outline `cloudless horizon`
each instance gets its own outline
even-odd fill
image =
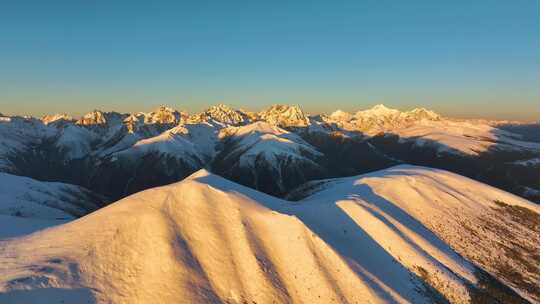
[[[0,12],[0,114],[37,116],[62,112],[77,116],[94,109],[125,112],[148,111],[162,104],[191,112],[219,103],[250,110],[259,110],[276,103],[300,105],[307,113],[326,113],[339,109],[354,112],[380,103],[403,110],[424,106],[446,116],[459,117],[540,121],[540,2],[519,0],[510,2],[501,0],[436,2],[428,1],[276,1],[272,2],[246,1],[157,1],[152,3],[140,1],[30,1],[3,2]]]

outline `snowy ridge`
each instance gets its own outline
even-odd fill
[[[404,162],[408,162],[449,169],[488,182],[537,202],[538,196],[526,196],[534,192],[525,189],[539,189],[540,185],[534,177],[534,164],[522,165],[523,172],[511,162],[540,157],[540,143],[535,142],[534,128],[522,127],[507,128],[472,120],[458,120],[442,117],[430,110],[419,108],[408,111],[401,111],[380,105],[351,114],[339,110],[332,114],[306,116],[299,106],[275,105],[257,114],[239,110],[220,104],[197,114],[190,114],[163,105],[147,113],[124,114],[113,112],[92,111],[74,123],[62,115],[43,120],[17,117],[6,117],[0,121],[0,170],[45,180],[61,180],[79,184],[118,199],[128,192],[117,189],[129,189],[128,185],[113,185],[112,181],[134,185],[130,191],[137,191],[183,178],[199,168],[210,168],[231,179],[275,195],[282,195],[306,181],[328,177],[358,174]],[[255,129],[265,124],[288,131],[263,130],[255,131],[245,136],[229,136],[238,128]],[[89,178],[80,178],[71,173],[73,166],[81,169]],[[478,159],[478,170],[465,170],[474,166],[465,162]],[[98,175],[106,176],[111,180],[99,182]],[[449,166],[442,159],[460,162]],[[363,156],[358,163],[353,157],[355,153]],[[502,184],[498,177],[506,171]],[[178,127],[188,131],[177,132],[173,129]],[[491,158],[495,163],[495,168],[488,164]],[[354,162],[349,167],[345,162]]]
[[[515,135],[509,132],[498,129],[489,125],[475,124],[468,122],[458,122],[450,120],[444,120],[440,121],[425,121],[409,127],[393,130],[389,132],[400,136],[400,140],[405,141],[413,140],[417,146],[421,146],[425,144],[435,144],[441,152],[462,153],[470,155],[477,155],[482,152],[485,152],[493,148],[509,151],[524,150],[535,150],[540,151],[540,144],[515,139]]]
[[[75,121],[74,118],[65,113],[59,113],[61,114],[47,115],[43,116],[41,119],[42,122],[46,125],[62,121],[73,122]]]
[[[354,115],[340,110],[334,112],[325,118],[330,123],[336,123],[339,127],[349,131],[356,130],[370,134],[403,128],[422,121],[436,121],[441,120],[440,116],[434,112],[423,108],[417,108],[410,111],[404,112],[394,109],[390,109],[380,103],[369,109],[356,112]]]
[[[456,152],[471,155],[476,155],[487,150],[496,144],[499,149],[513,150],[526,149],[540,150],[539,144],[531,143],[521,140],[519,135],[497,129],[501,122],[478,120],[461,120],[445,118],[430,110],[419,108],[403,112],[380,104],[366,110],[362,110],[352,114],[339,110],[329,115],[320,115],[317,119],[307,117],[299,106],[275,105],[256,114],[234,109],[220,103],[198,114],[189,114],[163,105],[148,113],[121,114],[114,112],[107,113],[96,110],[86,114],[75,123],[88,128],[98,135],[103,144],[96,144],[97,149],[106,149],[107,151],[88,151],[88,134],[81,133],[80,143],[71,135],[69,141],[75,145],[72,149],[81,153],[74,153],[79,157],[82,152],[87,154],[108,155],[112,152],[125,149],[139,140],[150,138],[178,125],[188,123],[192,124],[201,123],[220,124],[224,127],[231,126],[241,126],[260,121],[284,128],[306,128],[310,132],[332,132],[337,131],[354,136],[372,136],[382,133],[390,133],[398,135],[405,141],[415,141],[418,146],[431,143],[438,143],[441,152]],[[65,114],[57,114],[43,117],[41,121],[45,125],[61,121],[65,123],[61,126],[73,124],[73,119]],[[118,148],[111,146],[108,141],[116,141],[121,143]],[[126,133],[136,134],[122,140]],[[63,132],[61,127],[52,132]],[[76,129],[68,128],[68,133]]]
[[[305,142],[300,136],[265,122],[257,122],[255,123],[241,127],[233,127],[222,130],[219,136],[226,137],[235,142],[235,146],[230,155],[241,154],[238,164],[242,167],[253,167],[258,158],[262,157],[274,168],[278,168],[278,160],[281,158],[306,161],[314,164],[312,160],[304,155],[315,157],[323,155],[313,147]]]
[[[56,139],[55,142],[56,147],[62,152],[65,153],[66,160],[77,159],[82,158],[88,155],[92,152],[92,143],[98,139],[98,135],[95,133],[85,128],[81,127],[77,125],[67,125],[61,129],[60,133]]]
[[[187,161],[194,165],[198,166],[204,162],[196,145],[189,141],[186,137],[189,131],[184,126],[179,125],[157,136],[137,141],[133,146],[125,150],[113,154],[113,157],[132,157],[139,158],[143,155],[149,153],[156,153],[182,159]]]
[[[401,165],[392,168],[356,177],[329,180],[321,184],[307,185],[303,187],[309,196],[300,202],[308,214],[322,214],[328,205],[337,206],[353,218],[355,222],[373,238],[380,241],[381,246],[387,247],[390,254],[399,260],[403,259],[409,249],[397,246],[396,238],[410,239],[420,243],[426,241],[428,232],[423,226],[432,231],[443,241],[464,257],[475,263],[518,291],[521,295],[532,301],[540,301],[540,294],[535,287],[540,281],[540,261],[530,254],[540,251],[540,206],[503,191],[446,171],[406,165]],[[424,250],[430,255],[448,266],[442,257],[437,257],[433,249],[428,247]],[[460,276],[468,277],[467,270],[450,266]],[[393,228],[389,230],[380,226],[385,222],[392,224]]]
[[[490,296],[505,296],[507,300],[521,301],[518,295],[504,288],[493,294],[482,294],[484,287],[494,288],[472,263],[453,251],[454,237],[471,237],[463,245],[481,247],[493,238],[473,243],[475,234],[452,233],[464,228],[455,221],[463,220],[477,233],[491,233],[478,231],[474,225],[482,223],[475,218],[485,212],[498,216],[485,223],[498,225],[502,218],[513,225],[507,233],[522,245],[537,248],[538,243],[523,224],[501,212],[495,198],[538,215],[538,207],[507,193],[444,171],[418,167],[401,166],[367,175],[344,179],[330,187],[294,205],[231,182],[202,170],[178,183],[141,192],[75,221],[24,237],[1,242],[0,255],[0,301],[16,301],[25,295],[28,303],[42,300],[48,290],[51,302],[69,299],[73,302],[108,303],[219,303],[431,303],[445,299],[453,303],[469,303],[479,296],[491,302]],[[524,296],[533,299],[536,295],[528,293],[519,286],[513,286]],[[521,265],[511,264],[512,269],[520,269]],[[495,247],[485,252],[490,254],[499,247]]]

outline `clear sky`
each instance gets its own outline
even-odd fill
[[[299,104],[308,112],[327,112],[337,109],[352,111],[380,103],[401,109],[424,106],[450,116],[540,120],[540,0],[397,1],[169,1],[19,1],[3,1],[0,5],[0,112],[7,114],[29,114],[38,116],[46,113],[65,112],[76,115],[95,109],[126,111],[147,111],[162,103],[190,111],[196,111],[219,102],[256,111],[273,103]]]

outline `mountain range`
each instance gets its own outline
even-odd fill
[[[95,110],[76,119],[64,114],[45,116],[40,119],[29,117],[2,117],[0,121],[0,171],[29,177],[39,180],[69,183],[87,188],[113,201],[145,189],[177,181],[202,168],[263,192],[281,197],[303,183],[318,179],[357,175],[403,163],[427,166],[449,170],[506,190],[540,203],[540,180],[539,176],[540,142],[540,125],[492,121],[451,119],[423,108],[403,112],[380,105],[353,113],[338,110],[330,114],[308,115],[297,106],[275,105],[257,113],[231,108],[221,103],[202,112],[193,114],[162,106],[148,113],[143,112],[128,114]]]
[[[298,106],[276,105],[257,113],[217,105],[193,114],[163,106],[148,113],[124,113],[93,111],[77,119],[63,113],[39,118],[0,115],[0,303],[540,303],[540,125],[515,122],[453,119],[423,108],[403,112],[380,105],[354,113],[306,114]]]

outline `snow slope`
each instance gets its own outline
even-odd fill
[[[279,126],[284,128],[291,127],[307,127],[310,123],[308,118],[302,111],[299,106],[279,105],[272,105],[271,107],[257,114],[259,119],[268,123]]]
[[[40,143],[43,139],[54,135],[54,128],[50,128],[44,125],[40,120],[34,119],[30,119],[19,117],[0,117],[0,144],[0,171],[9,171],[13,169],[13,165],[10,160],[10,156],[15,154],[22,153],[33,148],[36,145]]]
[[[491,149],[510,151],[529,150],[540,151],[540,144],[536,143],[523,141],[516,138],[516,134],[501,130],[486,124],[473,123],[466,121],[443,120],[439,121],[423,121],[408,127],[393,130],[388,132],[399,135],[402,141],[414,141],[416,145],[421,146],[427,144],[436,145],[439,151],[458,153],[462,153],[468,155],[477,155],[482,152],[485,152]]]
[[[201,170],[179,183],[140,192],[73,222],[0,243],[0,302],[50,303],[63,301],[85,303],[430,303],[444,298],[456,303],[469,302],[483,287],[476,267],[453,251],[441,238],[446,237],[437,227],[438,221],[449,225],[447,229],[459,229],[453,221],[459,215],[472,220],[480,213],[498,207],[489,202],[495,198],[537,213],[538,207],[506,193],[444,171],[401,166],[369,175],[339,180],[326,189],[298,203],[281,200],[239,185]],[[510,233],[522,233],[520,224],[512,222],[517,226]],[[526,243],[521,234],[515,234],[516,240]],[[459,207],[460,214],[451,215]],[[478,206],[472,200],[479,199]]]
[[[228,156],[241,154],[238,160],[240,167],[253,167],[258,159],[262,158],[274,168],[278,168],[280,159],[286,159],[311,163],[315,165],[312,158],[323,155],[313,147],[307,143],[299,136],[269,123],[260,121],[241,127],[230,127],[221,131],[220,137],[230,139],[233,143],[234,148],[228,155]]]
[[[316,221],[319,214],[328,214],[336,208],[348,215],[360,228],[395,258],[402,261],[410,267],[419,266],[428,271],[432,280],[438,281],[440,273],[431,271],[435,260],[445,265],[459,276],[470,278],[472,273],[467,263],[453,264],[458,260],[443,241],[460,254],[514,288],[523,296],[532,301],[540,301],[540,259],[535,253],[540,252],[540,206],[498,189],[443,170],[406,165],[402,165],[361,176],[308,183],[296,191],[309,196],[299,202],[305,219]],[[415,261],[408,258],[416,252]],[[330,225],[329,229],[338,229]]]
[[[28,218],[53,219],[72,219],[89,213],[99,208],[102,203],[101,198],[93,194],[89,191],[81,187],[68,184],[52,182],[43,182],[24,177],[9,174],[0,172],[0,214],[5,215],[16,216]]]
[[[77,125],[72,124],[66,126],[62,128],[55,141],[55,145],[60,151],[64,153],[66,160],[76,159],[85,157],[91,153],[92,149],[92,143],[96,141],[98,137],[95,133],[88,129]]]
[[[183,160],[195,167],[199,167],[206,163],[207,160],[214,156],[215,152],[215,147],[218,140],[218,136],[219,126],[206,122],[193,124],[181,124],[156,136],[139,140],[135,142],[132,146],[119,152],[113,153],[113,157],[128,157],[138,159],[149,153],[155,153]]]
[[[0,239],[16,237],[28,234],[53,226],[62,224],[77,217],[87,214],[99,208],[103,203],[102,198],[92,194],[87,190],[78,186],[60,183],[42,182],[25,177],[16,176],[0,172]]]
[[[212,120],[219,122],[223,124],[232,125],[242,125],[250,122],[250,119],[246,113],[240,110],[236,110],[229,107],[223,104],[218,104],[207,109],[201,113],[196,114],[192,115],[189,119],[190,121],[195,123],[202,122],[208,122]]]

